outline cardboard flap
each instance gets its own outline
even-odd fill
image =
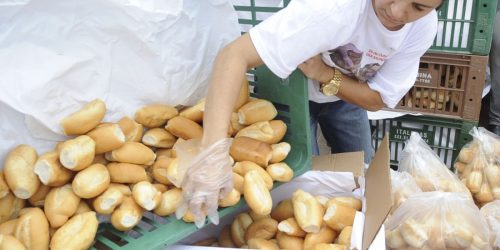
[[[387,132],[375,155],[368,169],[365,174],[366,184],[365,188],[366,206],[365,221],[363,234],[362,250],[368,249],[385,220],[390,211],[392,205],[391,184],[389,166],[390,156],[388,136]]]
[[[360,176],[364,175],[364,153],[360,151],[358,152],[340,153],[334,154],[314,156],[312,158],[312,170],[321,171],[349,172],[353,172],[355,176]]]

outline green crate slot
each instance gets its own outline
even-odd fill
[[[408,115],[397,118],[380,120],[370,120],[372,128],[372,145],[377,148],[380,144],[383,138],[384,132],[389,132],[391,168],[397,169],[401,153],[405,146],[405,142],[409,137],[409,132],[414,131],[420,133],[424,139],[450,169],[452,169],[455,160],[460,150],[464,145],[472,140],[469,132],[472,127],[477,126],[479,122],[471,121],[433,117],[427,116],[414,116]]]
[[[496,13],[497,0],[466,0],[462,1],[456,0],[447,0],[443,5],[438,12],[439,27],[443,29],[437,35],[429,51],[434,52],[459,53],[486,55],[489,53],[492,40],[493,26]]]

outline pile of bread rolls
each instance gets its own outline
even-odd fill
[[[478,206],[482,206],[491,201],[500,199],[500,138],[494,134],[482,128],[475,128],[470,132],[474,136],[474,140],[463,148],[460,152],[454,165],[457,175],[473,195],[473,197]]]
[[[197,243],[195,245],[215,246],[237,248],[264,249],[295,249],[328,250],[349,249],[353,222],[356,212],[361,210],[361,200],[351,197],[335,197],[329,198],[322,196],[315,196],[300,189],[295,191],[290,199],[280,201],[270,214],[262,215],[251,210],[247,213],[242,213],[236,216],[231,224],[224,227],[218,238],[210,238]]]
[[[478,209],[467,195],[459,193],[448,193],[447,192],[424,192],[411,195],[392,215],[385,224],[386,228],[386,244],[388,248],[394,249],[490,249],[488,240],[489,232],[486,222],[480,214]]]
[[[432,110],[450,111],[453,109],[448,106],[452,96],[449,91],[441,90],[430,89],[426,89],[422,88],[423,89],[414,89],[408,93],[408,95],[405,106],[411,108],[415,107],[416,108]],[[455,103],[457,99],[453,99]],[[455,105],[459,104],[457,103]]]
[[[177,164],[176,153],[172,148],[176,141],[203,137],[202,125],[204,105],[203,99],[196,105],[182,110],[166,105],[154,104],[145,106],[136,111],[134,119],[126,116],[115,122],[103,122],[106,111],[106,104],[97,98],[59,122],[65,134],[72,138],[58,144],[52,151],[40,154],[30,145],[20,145],[10,151],[5,160],[4,169],[0,173],[0,250],[4,246],[21,246],[6,249],[30,249],[35,245],[45,250],[49,245],[53,249],[87,249],[93,242],[98,225],[97,214],[109,216],[111,223],[117,230],[128,231],[139,223],[145,212],[150,211],[161,216],[173,214],[182,200],[182,190],[171,183],[177,178]],[[270,214],[272,203],[269,191],[273,185],[273,181],[287,182],[293,178],[293,170],[284,161],[291,149],[290,144],[281,141],[288,129],[284,122],[274,119],[278,112],[270,101],[250,98],[247,80],[240,92],[227,134],[235,137],[229,153],[234,160],[234,189],[229,196],[219,202],[221,207],[234,206],[243,194],[252,208],[261,215]],[[183,220],[193,222],[192,214],[187,213]]]

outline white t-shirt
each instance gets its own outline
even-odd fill
[[[272,72],[281,78],[285,78],[295,70],[299,64],[316,55],[322,53],[323,61],[330,66],[338,68],[345,74],[357,77],[360,81],[367,82],[371,89],[379,92],[386,106],[394,107],[413,85],[417,76],[420,58],[432,44],[437,30],[437,11],[432,11],[427,15],[412,23],[407,24],[397,31],[391,31],[384,27],[376,15],[370,0],[293,0],[287,7],[265,20],[249,31],[253,43],[259,55]],[[317,82],[309,80],[309,99],[318,103],[331,102],[339,99],[334,96],[326,96],[319,92],[319,86]]]

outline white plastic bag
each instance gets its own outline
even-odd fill
[[[500,200],[496,200],[494,201],[489,203],[482,207],[480,210],[481,213],[484,217],[489,226],[490,230],[490,244],[496,249],[500,249]]]
[[[391,189],[393,201],[393,205],[391,209],[391,213],[394,211],[413,194],[422,192],[422,191],[415,181],[411,175],[406,172],[399,172],[390,170],[391,178]]]
[[[213,61],[219,49],[239,36],[237,16],[229,0],[84,0],[33,0],[19,8],[12,16],[11,5],[0,5],[0,16],[9,14],[7,21],[0,24],[0,102],[30,119],[25,121],[28,132],[12,125],[10,129],[24,136],[52,141],[59,140],[54,134],[62,134],[58,124],[62,118],[75,111],[85,103],[96,98],[101,98],[106,102],[108,110],[105,119],[115,121],[125,115],[132,116],[137,109],[145,104],[158,103],[173,105],[191,105],[206,94]],[[3,154],[16,144],[23,143],[32,144],[31,140],[18,140],[15,144],[5,143],[0,144],[0,161],[4,158]],[[0,130],[0,142],[9,136]],[[2,126],[9,126],[9,118],[2,120]]]

